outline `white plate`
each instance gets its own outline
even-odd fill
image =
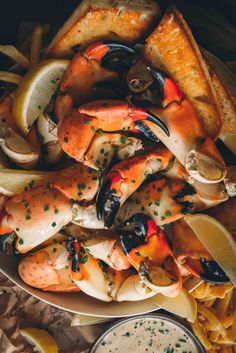
[[[47,303],[62,309],[75,313],[86,315],[105,317],[123,317],[147,313],[157,310],[157,306],[153,303],[146,300],[135,302],[120,302],[122,303],[112,302],[108,303],[97,300],[83,293],[59,293],[45,292],[31,287],[23,282],[18,274],[18,264],[19,260],[17,257],[1,253],[0,254],[0,271],[4,274],[16,284],[27,292],[41,300]]]

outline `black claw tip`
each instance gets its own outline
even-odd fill
[[[196,193],[196,191],[194,187],[190,184],[186,182],[185,182],[183,186],[182,190],[175,194],[174,198],[176,199],[180,199],[186,196],[191,195],[195,195]]]
[[[72,259],[72,263],[71,268],[73,272],[78,272],[80,271],[79,262],[79,257],[76,253],[76,255],[74,255]]]
[[[148,115],[147,120],[151,122],[152,122],[156,125],[160,127],[165,133],[168,136],[170,136],[169,130],[168,129],[164,122],[158,117],[150,112],[148,110],[147,112]]]
[[[141,120],[140,120],[135,123],[135,128],[141,132],[144,136],[151,140],[155,142],[159,142],[159,140],[158,138],[146,124]]]
[[[183,213],[181,214],[186,214],[193,213],[194,209],[194,203],[186,201],[181,203],[182,207],[181,212]]]
[[[201,264],[204,271],[204,272],[200,274],[200,276],[203,280],[214,283],[218,283],[219,284],[229,282],[229,279],[225,273],[219,265],[214,261],[210,261],[205,259],[201,259]]]
[[[96,205],[97,217],[100,221],[104,215],[104,223],[105,227],[111,227],[113,224],[117,213],[119,209],[120,205],[119,197],[116,195],[116,191],[113,189],[110,190],[111,182],[111,180],[107,179],[101,187],[97,198]]]
[[[157,83],[160,91],[161,96],[163,99],[164,93],[165,79],[168,78],[168,75],[163,71],[157,68],[153,67],[147,67],[148,70],[151,74]]]
[[[109,47],[109,51],[106,53],[101,62],[101,66],[108,69],[113,71],[122,72],[125,70],[127,70],[136,62],[137,58],[136,52],[131,48],[130,47],[118,42],[113,41],[115,42],[104,41],[103,43],[107,46]]]
[[[133,216],[128,220],[125,223],[123,228],[122,226],[122,231],[124,231],[126,235],[121,235],[120,238],[123,251],[127,254],[128,253],[134,248],[135,248],[145,243],[146,236],[148,231],[148,220],[150,220],[150,218],[146,215],[142,213],[138,213]]]

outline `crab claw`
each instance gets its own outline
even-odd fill
[[[119,206],[124,204],[124,203],[138,188],[144,181],[147,175],[153,174],[168,167],[172,159],[173,155],[165,148],[158,148],[143,155],[136,156],[123,161],[113,166],[113,167],[108,174],[98,194],[97,203],[97,215],[100,220],[104,213],[105,226],[109,227],[115,219]]]
[[[101,42],[98,42],[91,45],[85,50],[85,54],[91,59],[99,60],[102,67],[103,67],[109,70],[118,72],[122,72],[126,70],[136,62],[137,58],[135,51],[131,48],[121,43],[113,41],[114,42],[105,41]]]
[[[147,67],[148,70],[151,74],[158,85],[160,92],[163,107],[165,107],[169,104],[175,101],[180,103],[184,96],[176,82],[167,75],[166,73],[159,69],[154,67]]]
[[[157,226],[154,221],[144,214],[140,213],[133,216],[126,222],[126,226],[122,229],[127,233],[121,236],[121,244],[130,262],[139,273],[140,276],[144,283],[152,290],[170,297],[176,296],[182,284],[181,277],[178,267],[174,261],[171,250],[167,241],[165,233],[160,229]]]
[[[67,251],[65,243],[59,244],[53,244],[45,247],[37,251],[27,255],[22,259],[19,265],[18,270],[19,274],[24,282],[36,288],[39,288],[45,291],[60,292],[76,292],[81,291],[73,282],[69,275],[69,252]]]
[[[120,205],[119,195],[117,193],[117,189],[113,186],[118,184],[122,181],[122,177],[118,171],[115,172],[110,174],[110,177],[106,179],[106,180],[101,187],[101,188],[99,192],[96,204],[97,216],[97,217],[100,221],[104,215],[104,221],[105,227],[111,227],[114,222],[115,218],[115,217],[119,209]]]
[[[221,284],[229,281],[229,279],[225,273],[220,267],[212,258],[205,248],[202,245],[192,230],[187,224],[184,220],[180,220],[172,224],[172,236],[173,252],[175,257],[180,264],[188,271],[195,276],[209,282]]]

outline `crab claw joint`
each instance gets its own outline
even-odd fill
[[[164,232],[156,226],[155,222],[145,215],[140,213],[133,216],[126,222],[126,226],[123,228],[127,234],[121,235],[121,244],[131,263],[138,272],[140,277],[147,287],[158,293],[161,293],[172,298],[177,295],[182,284],[179,270],[174,260]]]

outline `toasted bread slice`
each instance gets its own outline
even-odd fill
[[[147,38],[144,50],[145,59],[149,61],[151,65],[161,68],[176,80],[176,81],[185,95],[192,103],[202,120],[206,133],[214,139],[218,136],[222,126],[221,116],[222,112],[206,65],[196,42],[190,30],[181,13],[175,7],[171,7],[167,12],[153,33]]]
[[[75,46],[85,47],[91,43],[100,40],[118,40],[131,45],[137,42],[143,34],[147,32],[154,21],[160,17],[161,11],[155,0],[84,0],[74,11],[58,32],[47,49],[45,57],[64,58],[70,58],[73,53],[72,48]]]
[[[223,121],[222,129],[221,133],[225,133],[232,132],[236,133],[236,78],[218,59],[204,49],[203,53],[212,81],[214,87],[220,104],[222,108],[224,120]]]

